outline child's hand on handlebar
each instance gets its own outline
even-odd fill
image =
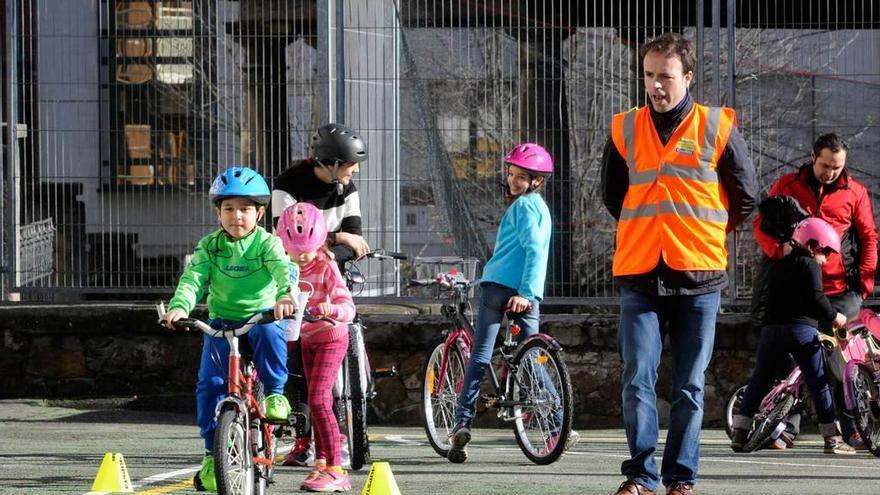
[[[162,316],[161,324],[170,330],[176,330],[174,323],[175,322],[187,316],[182,310],[178,309],[172,309],[166,313]]]
[[[286,317],[293,315],[296,311],[296,307],[292,300],[288,297],[283,297],[277,301],[274,307],[274,316],[276,320],[280,320]]]
[[[505,309],[506,312],[515,313],[515,314],[522,313],[526,311],[531,307],[531,303],[526,299],[518,295],[515,295],[510,298]]]
[[[309,307],[309,312],[314,316],[319,316],[317,317],[326,316],[331,316],[333,312],[333,308],[331,303],[323,302],[316,305]]]

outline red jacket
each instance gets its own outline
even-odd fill
[[[872,293],[877,265],[878,236],[870,197],[867,188],[849,176],[846,168],[834,183],[821,187],[812,172],[812,164],[807,163],[796,172],[781,177],[770,189],[769,195],[787,195],[795,198],[809,214],[823,219],[831,224],[841,237],[841,254],[831,254],[823,268],[823,282],[825,293],[832,296],[850,289],[859,291],[864,299]],[[754,235],[760,247],[767,256],[777,259],[783,255],[777,240],[760,230],[760,215],[756,215],[753,224]]]

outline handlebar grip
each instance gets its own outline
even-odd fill
[[[411,279],[410,281],[410,285],[413,286],[426,286],[435,285],[437,284],[436,280],[432,279]]]
[[[197,320],[192,319],[188,318],[184,318],[171,323],[176,329],[195,330],[200,330],[197,324]]]
[[[407,260],[408,258],[408,254],[400,252],[398,252],[386,251],[384,254],[389,257],[393,258],[397,260]]]

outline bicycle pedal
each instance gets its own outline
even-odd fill
[[[394,377],[398,375],[397,369],[394,365],[390,367],[382,368],[377,368],[372,371],[372,376],[375,378],[383,378]]]

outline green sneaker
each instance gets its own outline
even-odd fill
[[[265,414],[267,419],[274,422],[281,421],[287,421],[291,411],[291,407],[286,397],[282,394],[271,394],[265,398]]]
[[[212,455],[207,455],[203,458],[201,470],[194,476],[193,481],[196,491],[202,491],[217,492],[217,487],[214,460]]]

